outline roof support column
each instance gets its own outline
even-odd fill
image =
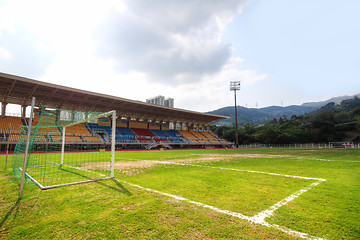
[[[6,109],[6,107],[8,103],[4,102],[2,102],[1,107],[1,116],[4,117],[5,117]]]
[[[75,118],[75,111],[73,110],[70,112],[71,116],[71,121],[74,122]]]
[[[55,114],[55,124],[60,125],[61,125],[60,122],[60,111],[61,113],[60,109],[56,109]]]
[[[130,125],[131,117],[127,117],[127,121],[126,119],[127,123],[127,128],[130,128]]]
[[[26,116],[26,110],[27,106],[26,105],[22,105],[21,108],[21,118],[25,118]]]

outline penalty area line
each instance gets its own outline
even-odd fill
[[[297,198],[302,194],[321,183],[321,181],[317,181],[319,182],[315,182],[304,188],[287,197],[284,199],[273,205],[267,210],[263,211],[256,215],[251,218],[256,222],[265,222],[265,218],[267,218],[273,215],[276,210]]]
[[[220,209],[216,207],[203,203],[194,201],[183,197],[163,192],[149,188],[145,187],[122,180],[119,180],[119,181],[131,186],[150,192],[156,193],[160,195],[166,196],[174,199],[192,204],[215,211],[215,212],[224,214],[244,220],[245,220],[251,223],[257,224],[278,230],[279,230],[287,234],[295,237],[299,237],[305,239],[319,240],[322,238],[316,238],[318,237],[311,236],[306,233],[301,232],[289,229],[275,224],[271,224],[267,223],[264,219],[265,217],[261,219],[255,217],[259,215],[251,217],[246,216],[240,213],[235,212],[227,210]],[[275,211],[276,209],[272,210]],[[298,194],[299,195],[302,193]]]
[[[297,179],[310,180],[314,180],[317,181],[304,188],[299,190],[291,195],[280,201],[272,206],[267,210],[263,211],[256,215],[252,217],[248,217],[239,213],[229,212],[231,211],[217,209],[214,207],[203,204],[203,206],[214,210],[220,212],[236,217],[247,220],[251,222],[275,228],[282,231],[294,236],[303,238],[308,239],[322,239],[311,236],[310,238],[306,233],[297,232],[275,224],[270,224],[265,221],[265,219],[273,215],[276,210],[283,206],[287,204],[291,201],[297,198],[301,195],[322,182],[326,181],[326,179],[307,177],[290,175],[265,172],[249,170],[238,169],[219,167],[210,166],[193,164],[181,163],[177,163],[165,161],[144,160],[164,164],[170,164],[186,166],[202,167],[225,170],[254,173],[261,174],[286,177]],[[197,203],[190,200],[186,201],[197,205],[202,206]],[[163,194],[171,197],[176,195],[167,194]],[[291,234],[292,231],[295,234]],[[153,190],[159,193],[161,193],[157,191]]]
[[[326,179],[316,178],[299,176],[283,174],[274,173],[257,171],[249,170],[238,169],[230,168],[219,167],[202,165],[193,164],[179,163],[163,161],[149,160],[145,160],[148,161],[165,164],[170,164],[186,166],[190,166],[201,167],[217,169],[234,171],[245,172],[262,174],[278,176],[293,178],[297,179],[310,180],[322,181],[326,181]]]

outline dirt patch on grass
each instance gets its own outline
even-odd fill
[[[143,169],[150,168],[161,163],[159,163],[154,162],[150,161],[120,161],[114,163],[114,170],[128,176],[130,176],[143,172]],[[110,169],[109,162],[99,162],[95,163],[87,163],[83,165],[80,169],[87,170],[108,170]]]
[[[167,160],[164,162],[177,163],[192,163],[209,162],[220,161],[227,160],[226,157],[222,156],[206,156],[204,157],[197,158],[185,159],[173,159]]]
[[[9,178],[14,176],[12,175],[8,175],[10,176],[0,176],[0,178]]]
[[[230,161],[235,158],[276,158],[289,157],[289,155],[276,155],[254,154],[237,154],[229,155],[213,154],[208,155],[204,155],[198,158],[180,159],[153,160],[127,161],[121,161],[115,162],[114,166],[114,170],[128,176],[132,176],[142,172],[146,169],[152,168],[153,167],[159,165],[178,163],[200,163],[222,161]],[[97,163],[88,163],[83,165],[80,169],[87,170],[109,170],[109,163],[99,162]]]

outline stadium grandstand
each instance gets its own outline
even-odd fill
[[[116,149],[140,149],[163,148],[198,148],[213,147],[218,148],[231,146],[231,143],[219,138],[208,129],[211,123],[228,117],[156,105],[143,102],[81,90],[3,73],[0,73],[0,91],[1,105],[0,128],[0,139],[1,151],[5,152],[7,144],[13,150],[20,135],[21,127],[28,125],[29,121],[26,112],[27,107],[31,105],[31,98],[36,97],[34,117],[32,121],[32,126],[38,125],[41,105],[51,109],[59,109],[69,111],[82,111],[105,112],[115,110],[117,114],[116,125]],[[96,144],[102,147],[108,145],[112,136],[110,119],[99,119],[95,122],[83,124],[75,129],[70,127],[66,129],[67,144]],[[43,133],[39,131],[37,141],[42,142],[58,143],[62,142],[61,114],[54,114],[54,118],[50,120],[54,127]],[[18,105],[21,113],[16,116],[7,113],[6,108],[8,104]]]

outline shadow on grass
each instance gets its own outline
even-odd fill
[[[4,224],[10,216],[11,216],[15,209],[16,209],[16,213],[17,213],[20,203],[21,199],[19,197],[18,199],[14,205],[6,214],[0,223],[0,230]]]
[[[133,194],[125,188],[120,182],[113,178],[110,179],[118,186],[116,187],[114,187],[104,183],[99,180],[93,182],[100,185],[101,185],[114,190],[122,193],[126,195],[130,196]],[[76,175],[77,175],[87,180],[91,180],[93,179],[89,177],[78,172],[76,172],[62,168],[60,167],[59,169],[66,172]]]

